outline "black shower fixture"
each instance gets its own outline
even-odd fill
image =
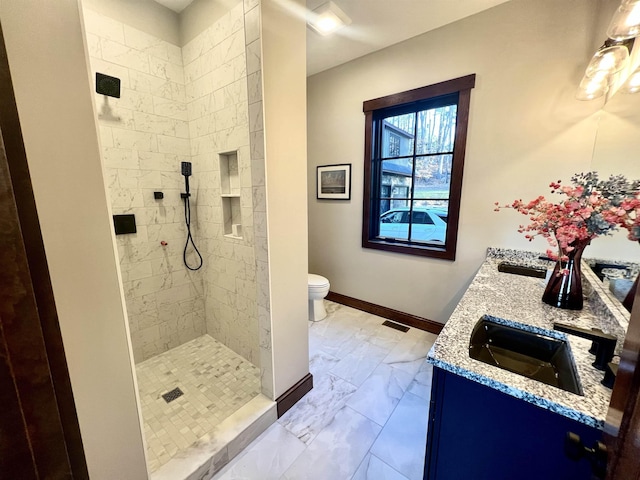
[[[192,174],[192,162],[181,162],[181,173],[185,179],[185,192],[180,194],[180,195],[184,202],[184,208],[185,220],[187,231],[187,237],[183,253],[183,260],[186,267],[190,270],[195,271],[200,269],[203,264],[203,258],[195,244],[191,230],[191,214],[190,199],[191,195],[190,193],[189,178]],[[189,245],[190,242],[194,252],[198,258],[198,265],[191,267],[187,261],[187,252]]]
[[[111,97],[120,98],[121,85],[121,81],[119,78],[110,76],[100,73],[96,72],[96,92]]]

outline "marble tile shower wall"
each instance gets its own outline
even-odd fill
[[[249,126],[252,180],[254,249],[256,260],[256,274],[259,348],[261,379],[273,379],[271,353],[271,323],[269,285],[268,249],[265,175],[264,132],[261,63],[261,21],[259,0],[244,0],[247,71]],[[274,398],[271,382],[262,380],[262,391],[267,397]]]
[[[256,261],[254,251],[252,169],[249,135],[247,77],[243,7],[241,2],[226,15],[183,47],[183,53],[192,158],[200,180],[197,205],[202,237],[206,239],[205,258],[207,265],[204,280],[207,332],[212,336],[254,364],[260,365],[258,341],[256,294]],[[239,179],[240,210],[242,230],[241,238],[225,235],[222,202],[221,177],[219,153],[237,152]]]
[[[258,182],[264,186],[264,160],[252,163],[250,155],[246,55],[243,6],[239,4],[182,49],[85,8],[85,20],[92,70],[118,77],[122,82],[122,98],[107,100],[113,116],[105,115],[104,97],[96,95],[104,160],[113,213],[135,213],[138,226],[137,234],[117,237],[135,359],[137,363],[207,332],[256,365],[261,361],[258,347],[256,264],[252,223],[254,196],[251,169],[256,167]],[[242,240],[223,237],[223,230],[218,153],[237,150],[241,176]],[[179,195],[183,188],[180,161],[192,161],[194,174],[191,178],[193,209],[192,227],[196,241],[205,259],[205,269],[191,273],[183,266],[182,257],[185,235],[183,205]],[[154,200],[153,191],[164,191],[164,200]]]
[[[184,215],[180,193],[183,188],[183,179],[180,175],[180,161],[191,161],[186,92],[181,50],[176,46],[85,8],[85,23],[92,71],[121,78],[121,98],[108,98],[109,116],[103,95],[95,95],[109,194],[114,214],[132,213],[136,215],[137,233],[116,236],[129,319],[135,361],[139,362],[200,336],[206,332],[204,308],[202,272],[189,272],[183,265],[182,252],[185,236]],[[155,201],[153,191],[163,191],[164,199]],[[164,248],[160,241],[168,242]]]

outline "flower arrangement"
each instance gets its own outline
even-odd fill
[[[640,240],[640,181],[628,181],[623,175],[611,176],[606,180],[600,180],[596,171],[573,175],[571,179],[572,185],[562,185],[560,180],[550,183],[551,193],[565,196],[556,204],[540,196],[526,204],[521,199],[502,207],[496,202],[496,212],[503,208],[512,208],[529,217],[530,225],[519,225],[518,231],[525,234],[525,238],[531,241],[537,236],[545,237],[550,245],[559,249],[558,254],[549,249],[546,254],[551,258],[565,260],[566,254],[577,248],[586,246],[593,238],[603,235],[608,235],[619,227],[627,229],[631,240]]]
[[[640,237],[640,181],[628,181],[623,175],[611,176],[606,180],[600,180],[596,172],[575,174],[571,179],[572,185],[562,185],[560,181],[550,183],[551,193],[564,196],[557,203],[551,202],[540,196],[528,203],[518,200],[502,207],[496,201],[496,210],[503,208],[512,208],[527,216],[531,222],[528,226],[520,225],[518,231],[531,241],[537,236],[545,237],[550,245],[558,248],[558,254],[549,249],[546,254],[556,261],[556,266],[545,288],[542,301],[554,307],[577,310],[581,309],[583,305],[580,266],[582,252],[592,239],[602,235],[607,235],[620,227],[627,229],[629,238],[637,241]]]

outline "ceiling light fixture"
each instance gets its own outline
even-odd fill
[[[601,97],[608,92],[615,75],[626,67],[629,62],[629,50],[626,43],[619,43],[609,39],[599,48],[593,56],[587,67],[584,75],[576,94],[577,100],[590,100]]]
[[[601,97],[609,90],[609,81],[610,77],[608,72],[601,71],[590,77],[585,75],[582,80],[576,94],[576,99],[586,101]]]
[[[639,56],[635,50],[634,53],[633,67],[629,68],[630,60],[630,54],[635,42],[635,37],[640,37],[640,0],[622,0],[611,21],[607,30],[607,39],[594,55],[589,64],[575,97],[580,100],[590,100],[601,96],[608,92],[611,96],[618,89],[630,93],[640,92],[640,78],[639,67],[629,76],[629,70],[638,66],[637,60]]]
[[[609,74],[617,73],[627,66],[629,55],[629,51],[625,45],[614,45],[608,46],[606,42],[593,56],[586,70],[586,76],[591,77],[600,72],[605,72]]]
[[[330,1],[321,5],[309,13],[308,26],[321,35],[326,36],[351,23],[351,20],[334,2]]]
[[[617,40],[626,40],[640,35],[640,0],[623,0],[620,6],[616,11],[607,30],[607,36],[612,39]]]
[[[620,88],[621,93],[635,93],[640,92],[640,67],[634,71]]]

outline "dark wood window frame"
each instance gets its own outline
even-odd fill
[[[449,260],[455,260],[464,163],[471,89],[475,87],[475,73],[466,76],[419,88],[363,102],[363,110],[365,118],[364,181],[362,247]],[[452,94],[458,94],[456,125],[451,177],[446,241],[443,247],[418,243],[383,240],[375,237],[376,224],[370,220],[372,213],[379,213],[373,204],[377,199],[372,190],[375,181],[374,177],[376,172],[372,165],[374,146],[374,114],[381,110],[404,106],[408,106],[412,103],[421,102]]]

